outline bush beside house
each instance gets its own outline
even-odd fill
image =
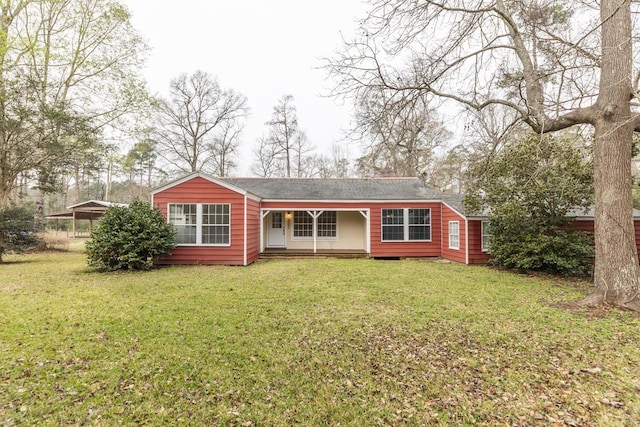
[[[89,265],[103,271],[128,270],[149,270],[155,261],[168,254],[175,245],[175,232],[173,226],[166,222],[161,212],[147,203],[138,200],[127,206],[114,206],[107,209],[100,221],[93,230],[91,239],[87,242],[86,247]]]
[[[535,270],[564,275],[589,275],[593,265],[593,237],[581,231],[572,229],[571,212],[587,211],[593,202],[593,168],[585,151],[577,147],[576,139],[528,134],[511,142],[501,151],[483,163],[476,164],[470,171],[471,188],[465,200],[466,207],[471,211],[488,213],[491,238],[489,245],[492,264],[518,270]]]

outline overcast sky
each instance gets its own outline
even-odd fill
[[[358,18],[363,16],[367,6],[360,0],[225,0],[152,0],[122,0],[132,13],[132,23],[147,40],[152,49],[145,73],[151,92],[166,96],[169,80],[183,72],[205,71],[218,78],[223,88],[233,89],[247,96],[251,112],[243,138],[244,156],[238,174],[248,174],[250,161],[246,159],[257,138],[266,131],[265,122],[270,119],[273,108],[284,93],[294,95],[300,126],[320,152],[326,152],[333,142],[342,141],[341,130],[349,124],[349,106],[340,106],[337,100],[325,97],[332,83],[327,80],[326,72],[317,68],[322,64],[321,59],[332,55],[341,44],[341,34],[348,38],[356,31]]]

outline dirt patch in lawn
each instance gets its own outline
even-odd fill
[[[602,319],[613,315],[620,311],[620,309],[612,306],[603,306],[593,307],[581,305],[579,301],[572,301],[568,302],[563,302],[552,304],[553,307],[569,312],[574,315],[592,319]],[[636,314],[637,317],[640,317],[640,314]]]

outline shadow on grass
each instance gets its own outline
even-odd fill
[[[77,274],[86,275],[104,275],[102,276],[111,275],[136,275],[154,272],[163,270],[168,269],[175,266],[169,265],[155,265],[148,269],[132,270],[128,269],[110,270],[102,270],[96,267],[88,266],[76,272]]]
[[[33,261],[31,260],[13,260],[9,261],[2,261],[0,262],[0,266],[6,265],[10,265],[25,264],[33,263]]]

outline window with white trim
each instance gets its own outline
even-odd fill
[[[481,248],[483,252],[488,252],[489,250],[489,245],[491,237],[490,226],[490,221],[486,220],[485,221],[481,221]]]
[[[230,217],[229,213],[230,207],[228,204],[204,204],[202,207],[202,244],[207,244],[224,245],[229,244],[229,237]]]
[[[168,222],[172,224],[177,231],[176,242],[179,245],[194,245],[227,246],[230,244],[230,204],[168,204]]]
[[[382,209],[381,213],[382,217],[382,241],[431,241],[431,221],[429,208],[394,208],[392,209]]]
[[[168,210],[168,222],[172,224],[176,231],[176,244],[196,244],[197,224],[197,204],[170,204]]]
[[[418,240],[425,241],[431,239],[430,210],[422,208],[420,209],[408,209],[409,225],[409,236],[408,240]]]
[[[458,250],[460,247],[459,221],[449,221],[448,225],[449,233],[449,249],[453,249]]]
[[[337,211],[322,211],[316,219],[316,237],[319,239],[331,239],[337,237]],[[313,237],[313,217],[306,211],[294,211],[293,233],[293,237],[304,239]]]
[[[333,238],[337,237],[337,211],[324,211],[317,217],[317,238]]]
[[[294,237],[313,237],[313,218],[308,212],[304,211],[294,211],[294,215],[293,234]]]
[[[405,241],[404,224],[404,209],[382,209],[382,241]]]

